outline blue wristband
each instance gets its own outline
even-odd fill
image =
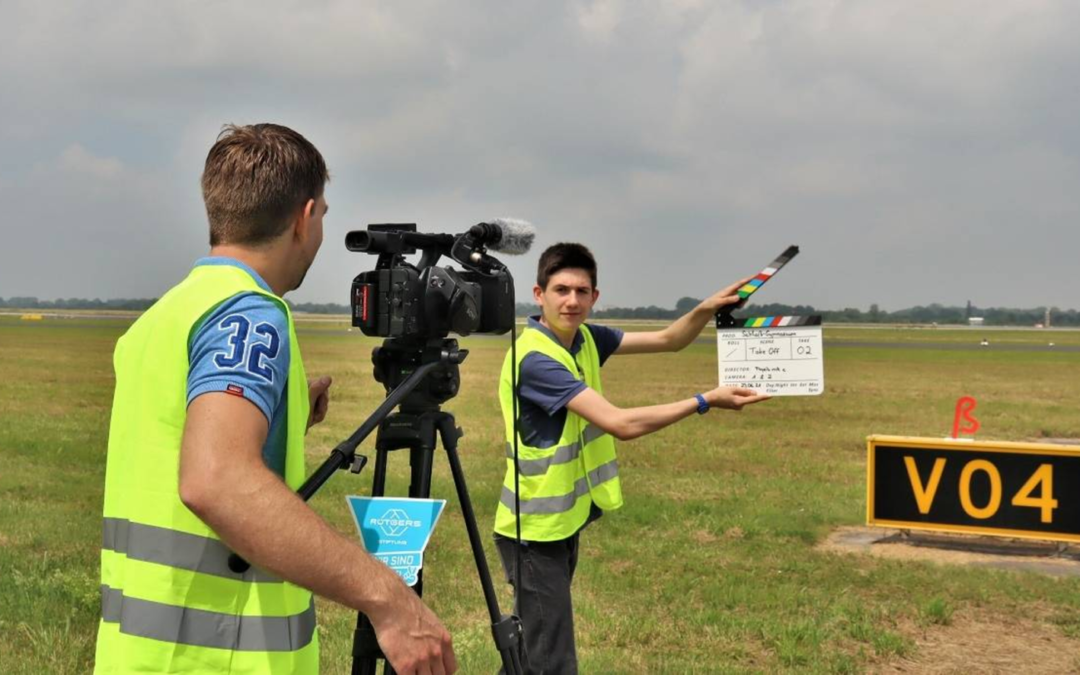
[[[695,394],[695,399],[698,401],[697,414],[702,415],[709,411],[710,407],[703,395],[699,393],[700,394]]]

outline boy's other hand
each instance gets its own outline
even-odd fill
[[[722,289],[702,302],[702,305],[706,307],[714,314],[721,309],[739,303],[741,299],[736,291],[750,281],[754,277],[746,277]]]
[[[768,400],[772,397],[751,389],[727,387],[720,387],[703,394],[710,407],[740,411],[744,406]]]

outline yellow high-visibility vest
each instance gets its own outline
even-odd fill
[[[180,446],[186,417],[189,337],[199,321],[223,301],[240,293],[258,292],[280,304],[288,320],[291,357],[287,385],[287,435],[284,481],[295,491],[305,479],[303,446],[310,405],[307,384],[291,315],[283,300],[261,288],[247,271],[230,265],[201,265],[141,316],[118,342],[114,356],[116,385],[109,437],[104,506],[104,532],[101,559],[102,614],[96,643],[96,673],[318,673],[318,643],[314,602],[310,592],[253,567],[240,575],[228,569],[229,551],[216,534],[181,502],[178,489]]]
[[[521,538],[530,541],[555,541],[572,536],[587,522],[593,502],[604,511],[618,509],[623,503],[614,440],[606,432],[567,409],[566,419],[558,442],[550,448],[534,448],[518,438]],[[584,340],[576,358],[563,346],[542,331],[527,327],[517,339],[517,360],[513,363],[508,352],[502,369],[499,392],[506,433],[507,469],[495,521],[495,532],[507,537],[516,537],[514,462],[513,455],[514,425],[514,406],[511,376],[516,369],[519,381],[521,361],[531,352],[539,352],[557,361],[592,389],[602,394],[599,356],[595,341],[586,325],[580,328]]]

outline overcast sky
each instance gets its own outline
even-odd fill
[[[1080,2],[1027,0],[648,2],[440,2],[0,1],[0,297],[155,297],[178,281],[208,246],[198,180],[206,154],[222,124],[272,121],[292,126],[321,148],[331,170],[326,243],[294,301],[347,302],[350,279],[375,259],[343,250],[344,233],[370,222],[417,222],[424,232],[458,232],[487,217],[528,218],[540,231],[533,252],[512,262],[521,300],[528,296],[540,247],[565,239],[592,246],[600,264],[601,305],[673,305],[681,295],[701,297],[738,276],[754,273],[791,243],[803,253],[757,296],[759,301],[894,310],[921,303],[1080,308],[1080,39]]]

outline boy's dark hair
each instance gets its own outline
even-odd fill
[[[537,283],[542,289],[546,289],[551,276],[564,269],[583,269],[589,273],[593,288],[597,287],[597,266],[594,256],[585,245],[575,243],[558,243],[549,247],[542,253],[538,264]]]
[[[318,199],[329,177],[323,158],[317,149],[300,134],[286,127],[273,124],[256,124],[248,126],[226,125],[208,154],[201,182],[210,228],[210,242],[212,246],[222,244],[258,245],[271,241],[285,231],[291,218],[311,199]]]

